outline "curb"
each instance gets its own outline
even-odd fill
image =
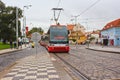
[[[0,55],[6,54],[14,52],[21,51],[22,49],[18,50],[15,50],[6,52],[0,53]]]
[[[4,68],[1,72],[0,70],[0,79],[5,76],[5,74],[9,72],[9,71],[13,66],[17,64],[18,63],[14,62]]]
[[[113,53],[120,54],[120,52],[111,51],[99,50],[90,48],[86,48],[86,49],[96,51],[104,52]]]

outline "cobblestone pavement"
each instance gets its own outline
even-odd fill
[[[50,59],[48,54],[46,53],[42,53],[38,54],[35,54],[37,55],[27,57],[22,59],[17,62],[18,63],[14,68],[13,66],[13,70],[12,68],[9,73],[4,76],[1,80],[60,80],[60,79],[56,71],[56,70],[53,65]]]
[[[116,54],[110,53],[101,52],[93,51],[85,49],[85,47],[80,46],[79,49],[75,48],[70,51],[70,54],[57,54],[60,56],[65,60],[71,64],[75,67],[81,72],[91,78],[91,80],[102,80],[106,79],[104,80],[109,79],[120,79],[120,54]]]
[[[92,44],[88,47],[87,45],[86,48],[92,50],[107,52],[114,53],[119,53],[120,55],[120,49],[119,51],[120,47],[118,46],[104,46],[93,44]]]

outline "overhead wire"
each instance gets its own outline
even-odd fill
[[[57,9],[59,7],[61,0],[59,0],[57,5]]]
[[[94,6],[99,2],[102,0],[98,0],[95,2],[83,11],[77,16],[80,16],[86,12],[87,11]]]
[[[98,0],[96,1],[91,5],[84,10],[78,15],[76,17],[83,15],[83,14],[94,6],[99,2],[102,0]],[[58,0],[57,8],[58,8],[61,2],[61,0]],[[65,14],[67,17],[69,16],[65,13]]]

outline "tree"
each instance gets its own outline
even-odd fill
[[[4,9],[5,9],[5,5],[1,0],[0,2],[0,40],[1,38],[1,25],[2,21],[1,17]]]
[[[5,43],[7,43],[5,42],[11,40],[9,39],[15,40],[16,36],[16,7],[12,7],[10,6],[6,7],[5,5],[5,8],[0,9],[2,10],[0,16],[0,39],[2,39],[4,44]],[[22,16],[22,11],[19,7],[18,12],[19,13],[18,16],[20,19]],[[19,24],[18,27],[19,36],[21,36],[20,29],[20,21],[17,23]],[[0,6],[4,6],[4,5],[0,5]]]
[[[3,12],[4,8],[5,10],[5,5],[1,0],[0,3],[0,13]]]
[[[96,37],[91,36],[89,40],[90,40],[90,42],[96,39],[94,38]]]
[[[33,33],[36,32],[40,32],[38,33],[43,34],[44,31],[43,30],[41,27],[37,28],[38,27],[34,27],[28,32],[27,36],[28,36]]]

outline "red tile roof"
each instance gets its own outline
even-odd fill
[[[120,19],[116,19],[118,20],[115,20],[107,24],[106,25],[102,30],[104,30],[115,27],[120,27]]]
[[[75,25],[71,24],[68,24],[67,27],[68,30],[73,30],[73,29]]]
[[[90,34],[100,34],[100,30],[95,30],[97,31],[94,31]]]

